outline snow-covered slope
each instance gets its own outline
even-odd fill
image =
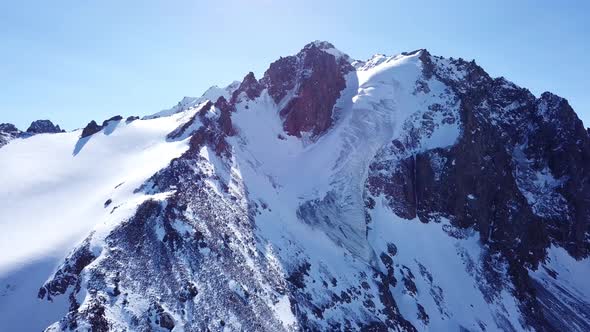
[[[181,114],[170,117],[129,123],[121,122],[110,123],[103,131],[88,138],[80,139],[80,130],[58,134],[42,134],[24,139],[16,139],[0,150],[1,216],[0,225],[2,257],[0,261],[0,279],[2,289],[0,293],[0,326],[16,326],[24,331],[42,329],[67,312],[67,306],[60,305],[52,306],[37,299],[39,287],[55,269],[64,256],[91,231],[106,229],[133,214],[136,207],[148,197],[132,192],[154,173],[168,164],[171,159],[183,153],[187,147],[186,142],[179,141],[171,142],[166,141],[166,135],[180,124],[190,114]]]
[[[426,330],[513,331],[587,330],[590,326],[589,283],[576,275],[589,270],[589,256],[590,137],[565,100],[547,93],[538,98],[502,78],[492,79],[476,63],[431,56],[425,49],[393,56],[377,55],[367,61],[355,61],[327,42],[312,42],[295,55],[276,60],[259,81],[250,72],[241,83],[209,90],[200,98],[186,98],[174,108],[134,121],[114,120],[88,126],[82,139],[79,131],[13,139],[0,149],[0,200],[3,256],[0,260],[0,325],[26,330],[163,331],[229,330],[317,330],[418,331]],[[37,319],[28,319],[22,313],[32,313]]]

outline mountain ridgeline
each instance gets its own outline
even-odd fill
[[[71,163],[97,149],[130,149],[127,145],[110,143],[120,132],[140,138],[166,123],[171,129],[153,141],[182,150],[178,154],[157,154],[165,166],[143,178],[126,195],[118,194],[126,180],[121,174],[99,179],[111,189],[96,192],[104,211],[79,243],[69,243],[69,252],[38,290],[37,297],[51,306],[61,298],[66,304],[58,315],[52,316],[46,331],[357,331],[566,331],[590,331],[590,285],[585,274],[590,268],[590,136],[567,100],[546,91],[539,97],[503,78],[492,78],[473,61],[434,56],[424,49],[392,56],[377,55],[366,61],[354,60],[327,42],[312,42],[295,55],[274,61],[259,80],[251,73],[226,88],[212,88],[199,98],[186,98],[174,108],[141,118],[116,116],[99,125],[93,121],[85,128],[74,132],[71,142]],[[0,126],[0,160],[47,136],[31,134],[69,135],[50,122],[38,121],[25,134],[7,123]],[[84,201],[89,194],[72,197],[71,204]]]

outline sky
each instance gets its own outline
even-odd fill
[[[527,87],[537,96],[546,90],[567,98],[586,126],[590,126],[590,95],[587,91],[590,80],[590,1],[529,1],[402,1],[262,0],[170,1],[134,0],[69,1],[21,0],[0,2],[0,122],[12,122],[23,131],[34,119],[49,119],[69,130],[85,126],[91,120],[101,121],[114,115],[146,115],[174,106],[183,96],[199,96],[211,85],[225,86],[235,80],[241,80],[250,70],[260,77],[270,63],[280,57],[297,53],[304,45],[314,40],[327,40],[353,58],[364,60],[377,53],[394,54],[426,47],[434,55],[474,60],[493,76],[503,76],[521,86]]]

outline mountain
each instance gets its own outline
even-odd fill
[[[392,56],[377,55],[366,61],[353,60],[329,43],[316,41],[305,46],[299,53],[274,61],[259,80],[251,73],[226,88],[211,88],[200,98],[185,98],[174,108],[141,118],[115,116],[99,125],[93,120],[83,130],[23,137],[13,125],[0,127],[7,142],[0,149],[0,201],[3,256],[0,260],[0,326],[6,330],[87,331],[350,331],[590,331],[590,146],[590,135],[566,100],[548,92],[539,97],[503,78],[492,78],[473,61],[434,56],[424,49]]]
[[[0,147],[4,146],[10,141],[15,138],[26,138],[36,134],[55,133],[60,133],[64,132],[59,125],[55,125],[49,120],[37,120],[32,122],[28,129],[24,133],[12,124],[8,123],[0,123]]]
[[[9,141],[22,135],[22,132],[12,124],[8,123],[1,123],[0,126],[0,147],[6,145]]]

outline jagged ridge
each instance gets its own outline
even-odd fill
[[[259,82],[250,72],[241,83],[208,95],[211,99],[192,99],[154,117],[187,112],[186,120],[166,136],[167,141],[187,141],[187,150],[135,191],[153,197],[141,203],[132,217],[113,226],[107,233],[92,233],[69,257],[39,292],[40,298],[70,297],[69,313],[48,329],[141,330],[404,330],[584,330],[590,328],[583,285],[563,268],[587,269],[589,249],[588,222],[590,138],[566,100],[545,92],[540,98],[502,78],[493,79],[474,62],[435,57],[423,49],[391,57],[377,56],[366,62],[354,61],[324,41],[305,46],[299,54],[274,61]],[[89,125],[80,138],[88,140],[106,126],[115,131],[121,118],[115,124]]]

